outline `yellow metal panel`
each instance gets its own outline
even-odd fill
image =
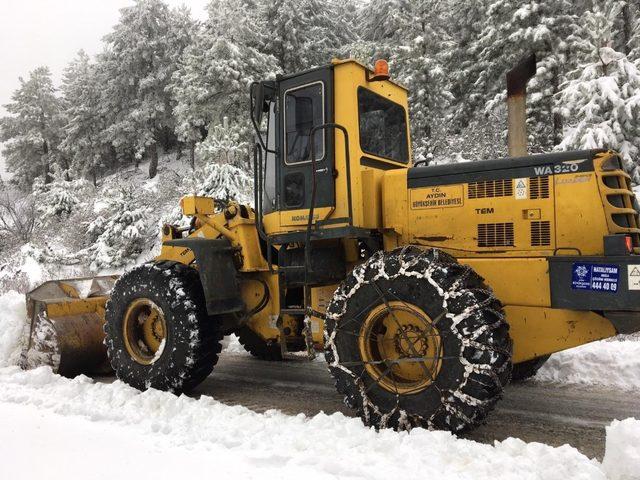
[[[197,214],[210,215],[215,214],[215,206],[214,199],[206,197],[190,196],[186,196],[181,199],[181,203],[184,215],[189,216],[193,216]]]
[[[305,227],[308,225],[309,215],[309,209],[301,209],[297,210],[280,211],[280,224],[282,231],[291,230],[299,230],[301,226]],[[314,208],[314,214],[313,223],[319,220],[324,220],[330,216],[334,209],[331,207]],[[287,229],[281,227],[297,227],[295,228]]]
[[[388,171],[383,178],[382,196],[383,214],[383,228],[387,230],[392,230],[401,236],[406,235],[408,218],[407,207],[408,200],[407,183],[407,176],[406,171]]]
[[[516,192],[516,183],[521,182],[528,186],[528,178],[506,180],[512,183],[508,188],[513,193],[503,196],[482,196],[474,198],[470,193],[468,183],[418,188],[409,190],[409,222],[408,243],[444,249],[458,257],[463,257],[483,255],[500,256],[545,255],[552,254],[555,247],[555,227],[553,189],[550,184],[549,198],[530,199],[528,194],[518,199]],[[478,237],[479,225],[498,225],[505,228],[508,223],[513,228],[513,246],[501,243],[482,247]],[[531,221],[549,221],[551,245],[545,246],[533,246],[531,239]]]
[[[469,265],[484,278],[487,285],[491,287],[500,301],[505,304],[516,305],[550,307],[550,290],[548,270],[548,263],[546,258],[460,258],[460,262]]]
[[[238,216],[229,222],[229,228],[237,237],[238,244],[241,248],[242,265],[239,271],[246,272],[263,271],[268,270],[268,264],[264,258],[260,247],[258,233],[253,219],[245,219]]]
[[[371,169],[362,170],[361,179],[362,177],[362,186],[363,198],[365,202],[363,206],[363,227],[367,228],[376,229],[382,227],[382,217],[381,180],[383,173],[382,171]]]
[[[571,348],[587,343],[616,335],[615,328],[607,319],[593,312],[507,305],[505,309],[506,317],[510,327],[510,334],[513,341],[513,362],[517,363]]]
[[[577,254],[578,250],[584,255],[592,255],[603,254],[603,236],[608,233],[605,215],[598,189],[596,173],[591,172],[583,173],[555,175],[556,229],[556,244],[562,254]]]

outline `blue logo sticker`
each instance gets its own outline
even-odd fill
[[[619,267],[615,265],[595,264],[579,263],[574,263],[572,273],[572,288],[578,290],[586,290],[608,292],[614,293],[617,292],[619,283]]]

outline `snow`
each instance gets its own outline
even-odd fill
[[[639,338],[630,338],[626,341],[599,341],[562,352],[554,354],[539,371],[535,378],[536,381],[566,384],[596,385],[628,391],[640,391],[640,343]]]
[[[232,334],[225,337],[222,341],[222,351],[227,353],[240,354],[248,354],[244,348],[240,343],[238,338],[236,334]]]
[[[31,245],[27,244],[21,248],[20,252],[22,257],[22,264],[20,268],[20,271],[25,274],[29,282],[30,287],[33,287],[41,283],[44,279],[45,274],[42,266],[35,257],[38,253]]]
[[[556,448],[538,443],[528,443],[512,438],[489,445],[458,438],[447,432],[431,432],[421,429],[400,433],[389,430],[376,431],[364,426],[359,419],[346,417],[340,413],[329,415],[322,413],[310,418],[303,415],[289,416],[277,411],[260,414],[243,407],[225,405],[208,396],[193,398],[153,390],[140,392],[120,382],[105,383],[82,376],[72,380],[57,376],[47,366],[24,372],[16,366],[26,333],[24,297],[14,291],[0,296],[0,382],[0,461],[5,478],[20,479],[43,478],[64,480],[89,475],[95,479],[130,478],[143,473],[157,478],[198,477],[213,470],[221,478],[302,478],[423,479],[426,472],[435,472],[443,479],[495,479],[498,471],[503,479],[602,479],[631,480],[640,457],[638,420],[615,422],[607,429],[607,451],[603,465],[586,457],[569,445]],[[244,351],[234,334],[225,339],[225,353]],[[625,345],[640,346],[640,342],[616,342],[605,342],[618,349]],[[613,356],[604,356],[604,362],[612,361]]]
[[[19,359],[23,344],[28,334],[26,322],[25,296],[12,291],[0,295],[0,367],[16,364]]]
[[[140,392],[119,382],[111,384],[97,383],[85,377],[70,380],[57,376],[45,367],[26,372],[14,367],[0,369],[0,444],[4,445],[0,458],[22,458],[26,461],[2,462],[12,469],[10,478],[37,478],[47,467],[46,479],[73,478],[84,472],[95,478],[119,478],[125,471],[127,478],[143,467],[150,476],[168,478],[175,468],[181,468],[181,477],[200,477],[214,461],[216,476],[223,478],[277,478],[300,478],[425,479],[425,472],[437,473],[439,479],[495,479],[498,471],[502,479],[606,479],[601,466],[567,445],[557,448],[538,443],[528,443],[512,438],[489,445],[457,438],[448,432],[431,432],[421,429],[400,433],[389,430],[376,431],[363,425],[359,419],[345,417],[339,413],[328,415],[321,413],[309,419],[303,415],[288,416],[274,410],[259,414],[240,406],[228,406],[206,396],[195,399],[157,391]],[[633,448],[618,453],[623,459],[637,452]],[[174,450],[177,458],[190,461],[158,461],[173,456]]]
[[[164,352],[164,351],[166,344],[166,340],[167,339],[163,338],[152,360],[151,359],[151,364],[153,364],[159,360]]]
[[[606,427],[606,451],[602,466],[608,477],[613,480],[636,480],[640,478],[640,421],[634,418],[630,418],[622,421],[614,420],[610,426]]]

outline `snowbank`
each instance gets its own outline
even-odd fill
[[[27,336],[25,296],[16,292],[10,291],[0,296],[0,367],[16,364],[19,358],[22,349],[23,343]]]
[[[185,476],[202,477],[205,470],[221,478],[355,478],[371,480],[397,478],[422,480],[426,477],[435,476],[440,479],[557,479],[578,478],[586,480],[606,479],[601,466],[567,445],[556,448],[542,444],[510,439],[490,445],[457,438],[448,433],[415,429],[410,433],[385,430],[379,432],[365,427],[358,419],[346,417],[338,413],[307,418],[303,415],[287,416],[274,410],[261,415],[239,406],[227,406],[205,396],[196,399],[155,391],[139,392],[119,382],[108,384],[97,383],[85,377],[70,380],[54,375],[47,367],[25,372],[15,367],[0,368],[0,443],[16,443],[10,431],[22,430],[24,438],[51,436],[37,441],[18,442],[21,448],[28,444],[28,456],[40,460],[22,462],[12,478],[35,478],[52,443],[90,451],[78,455],[58,469],[51,468],[45,477],[55,480],[73,478],[87,472],[98,478],[117,478],[123,465],[140,460],[149,468],[148,476],[162,478],[171,468],[166,463],[141,460],[139,453],[154,455],[150,450],[169,453],[175,448]],[[14,416],[16,408],[9,403],[36,407],[45,420],[19,423],[27,414]],[[105,461],[93,463],[92,441],[105,431]],[[220,476],[217,469],[205,469],[213,461],[220,464]],[[69,420],[56,419],[55,415],[72,416]],[[193,448],[187,462],[186,447]],[[91,422],[101,422],[97,429]]]
[[[606,451],[602,466],[608,477],[612,480],[635,480],[640,479],[640,421],[634,418],[631,418],[621,421],[614,420],[610,426],[606,427]]]
[[[599,341],[553,355],[537,374],[534,380],[566,384],[599,385],[627,391],[640,391],[640,341],[615,341]]]

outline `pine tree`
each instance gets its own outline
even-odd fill
[[[577,30],[579,5],[568,0],[553,2],[532,0],[515,3],[509,0],[498,0],[488,7],[486,24],[476,42],[472,44],[472,55],[478,58],[472,67],[475,78],[471,103],[486,102],[487,110],[505,102],[505,74],[524,56],[532,52],[536,54],[538,61],[536,76],[531,82],[529,88],[528,110],[529,128],[534,150],[548,150],[561,140],[562,125],[555,101],[560,90],[560,85],[565,81],[570,47],[565,40]]]
[[[20,186],[28,187],[40,175],[45,183],[50,181],[49,173],[53,165],[58,162],[66,164],[66,160],[59,150],[59,146],[63,121],[61,114],[60,101],[56,93],[48,67],[40,67],[32,72],[27,80],[20,78],[20,87],[12,94],[12,102],[4,106],[9,115],[0,119],[0,142],[6,142],[2,153],[6,161],[7,170],[14,174],[14,178]]]
[[[580,35],[574,39],[581,65],[573,72],[572,79],[564,87],[560,97],[562,106],[562,113],[567,122],[564,139],[560,145],[561,149],[595,148],[614,148],[622,154],[627,168],[631,173],[635,183],[640,183],[640,171],[637,158],[640,151],[640,71],[623,53],[615,51],[611,46],[616,33],[614,28],[617,12],[615,2],[595,0],[593,10],[585,13],[582,18],[583,23]]]
[[[89,57],[84,51],[80,51],[77,56],[64,71],[63,82],[61,89],[63,96],[62,106],[66,120],[64,131],[64,138],[60,147],[71,160],[71,170],[75,176],[88,175],[96,185],[98,171],[108,165],[109,146],[105,141],[103,133],[105,126],[105,114],[102,110],[102,97],[103,85],[96,66],[92,64]]]
[[[176,102],[174,112],[177,122],[176,131],[181,141],[189,144],[191,151],[191,162],[193,168],[196,145],[206,139],[208,143],[199,150],[207,160],[217,161],[216,148],[211,146],[217,141],[215,135],[208,140],[209,132],[222,128],[223,118],[229,119],[227,129],[231,129],[230,136],[242,144],[249,141],[251,134],[248,115],[248,102],[249,88],[252,82],[274,77],[279,72],[275,58],[258,50],[255,46],[260,37],[237,21],[238,16],[244,9],[245,0],[238,0],[233,2],[213,1],[209,8],[210,18],[195,36],[193,44],[186,49],[177,70],[173,76],[170,89]]]
[[[171,10],[160,0],[137,0],[133,6],[121,9],[121,20],[106,37],[107,47],[100,59],[105,85],[103,98],[107,110],[114,113],[106,132],[109,140],[115,148],[128,153],[132,152],[138,161],[146,154],[150,158],[149,177],[154,177],[157,170],[159,144],[167,148],[175,142],[174,119],[172,114],[174,103],[168,88],[173,74],[177,67],[177,61],[190,43],[191,22],[185,10]]]
[[[128,188],[121,188],[106,192],[106,206],[104,215],[97,216],[89,225],[87,232],[93,244],[90,248],[91,270],[123,266],[141,253],[147,242],[147,237],[149,233],[149,226],[146,222],[149,212],[149,207],[139,205],[132,189]]]
[[[277,59],[278,65],[284,73],[296,73],[310,68],[327,64],[340,52],[340,48],[354,39],[348,26],[340,12],[341,8],[337,0],[259,0],[260,17],[264,19],[263,51],[272,55]]]
[[[414,155],[414,160],[419,161],[432,157],[433,148],[431,137],[436,124],[444,121],[447,109],[454,97],[451,93],[449,79],[444,67],[444,63],[453,44],[446,31],[440,25],[429,21],[438,3],[432,0],[417,0],[403,4],[404,15],[397,15],[395,21],[396,35],[405,42],[398,44],[392,57],[394,66],[398,71],[399,80],[409,88],[409,99]]]
[[[64,171],[56,164],[50,174],[51,181],[45,184],[42,177],[37,177],[32,186],[32,191],[36,204],[36,210],[40,215],[41,218],[45,218],[70,214],[83,200],[89,193],[89,185],[87,181],[83,179],[69,180],[68,172]]]

